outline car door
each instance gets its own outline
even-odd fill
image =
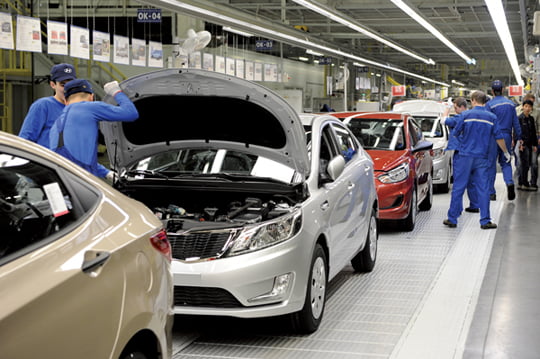
[[[81,179],[59,169],[42,158],[26,153],[0,147],[0,200],[2,204],[0,211],[0,228],[2,232],[0,260],[0,351],[2,357],[11,358],[51,357],[74,358],[108,358],[116,343],[121,315],[123,294],[125,290],[122,263],[115,263],[114,249],[119,245],[109,241],[108,234],[124,220],[121,210],[116,208],[108,201],[104,201],[100,193]]]
[[[420,128],[412,118],[409,118],[408,123],[409,132],[412,146],[414,162],[414,167],[416,178],[418,198],[418,203],[422,202],[429,189],[428,183],[431,169],[432,167],[432,160],[430,152],[430,149],[419,150],[415,150],[419,144],[421,144],[424,139],[423,134]]]
[[[328,181],[323,185],[326,190],[328,208],[326,211],[328,218],[330,238],[329,239],[331,253],[330,278],[348,263],[351,257],[351,248],[357,247],[358,239],[355,232],[356,225],[353,223],[359,220],[357,213],[362,210],[362,206],[357,206],[359,188],[358,179],[355,178],[358,171],[356,167],[356,153],[350,159],[346,161],[344,170],[339,177],[332,181]],[[326,123],[321,132],[321,151],[325,148],[330,152],[330,159],[336,156],[342,156],[349,149],[342,147],[341,139],[337,138],[336,133],[333,127],[330,123]]]

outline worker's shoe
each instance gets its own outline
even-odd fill
[[[450,220],[446,219],[443,222],[443,224],[451,228],[456,228],[457,226],[457,224],[451,222]]]
[[[479,211],[479,208],[476,208],[469,207],[465,208],[466,213],[467,212],[474,213],[479,213],[480,209]]]
[[[530,186],[529,189],[531,191],[538,191],[538,186],[535,184],[534,184]]]
[[[496,201],[496,194],[491,194],[490,197],[490,201]]]
[[[495,223],[489,222],[488,223],[481,225],[481,229],[493,229],[497,228],[497,225]]]
[[[507,186],[507,190],[508,200],[514,200],[515,198],[516,197],[514,184],[508,184]]]

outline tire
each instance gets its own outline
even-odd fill
[[[360,272],[371,272],[375,265],[377,255],[378,241],[378,222],[375,215],[375,211],[372,211],[369,222],[369,227],[365,245],[362,251],[361,251],[351,260],[351,264],[355,271]]]
[[[431,178],[429,181],[428,190],[428,194],[427,192],[426,196],[419,206],[419,209],[423,211],[427,211],[431,209],[432,208],[433,200],[433,183]]]
[[[328,264],[326,254],[320,244],[316,244],[311,262],[309,278],[307,285],[304,305],[301,311],[291,314],[291,322],[293,330],[297,333],[302,334],[309,334],[315,332],[318,328],[322,320],[325,306],[327,285]]]
[[[410,231],[414,230],[417,214],[418,210],[417,195],[416,186],[415,188],[414,186],[411,200],[409,213],[407,217],[401,222],[401,227],[406,231]]]

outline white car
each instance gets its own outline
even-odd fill
[[[174,310],[176,314],[230,316],[248,318],[290,315],[294,330],[305,333],[314,332],[322,321],[326,297],[327,282],[350,263],[357,271],[372,271],[376,261],[378,233],[377,228],[378,204],[373,175],[373,162],[350,131],[338,119],[325,115],[311,117],[310,136],[306,136],[302,122],[291,106],[279,95],[253,82],[219,73],[192,69],[166,69],[138,76],[124,81],[120,86],[138,108],[140,118],[132,123],[105,123],[102,128],[112,164],[121,176],[115,187],[149,206],[163,222],[172,246],[175,303]]]
[[[435,188],[440,192],[448,192],[451,186],[453,173],[452,168],[452,163],[453,151],[445,151],[450,136],[449,129],[441,123],[443,113],[445,108],[442,102],[431,100],[407,100],[394,105],[393,110],[397,112],[406,112],[410,113],[420,126],[426,139],[433,143],[433,183]]]

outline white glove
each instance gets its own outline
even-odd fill
[[[507,163],[511,162],[511,156],[509,152],[504,152],[504,157],[505,155],[506,161]]]
[[[441,122],[440,120],[441,124],[443,124],[444,125],[446,121],[447,117],[448,116],[444,116],[441,118]]]
[[[114,171],[109,171],[106,176],[106,179],[111,182],[114,183],[118,178],[118,174]]]
[[[106,94],[114,97],[117,93],[122,91],[117,81],[111,81],[113,82],[109,82],[104,85],[104,90]]]

